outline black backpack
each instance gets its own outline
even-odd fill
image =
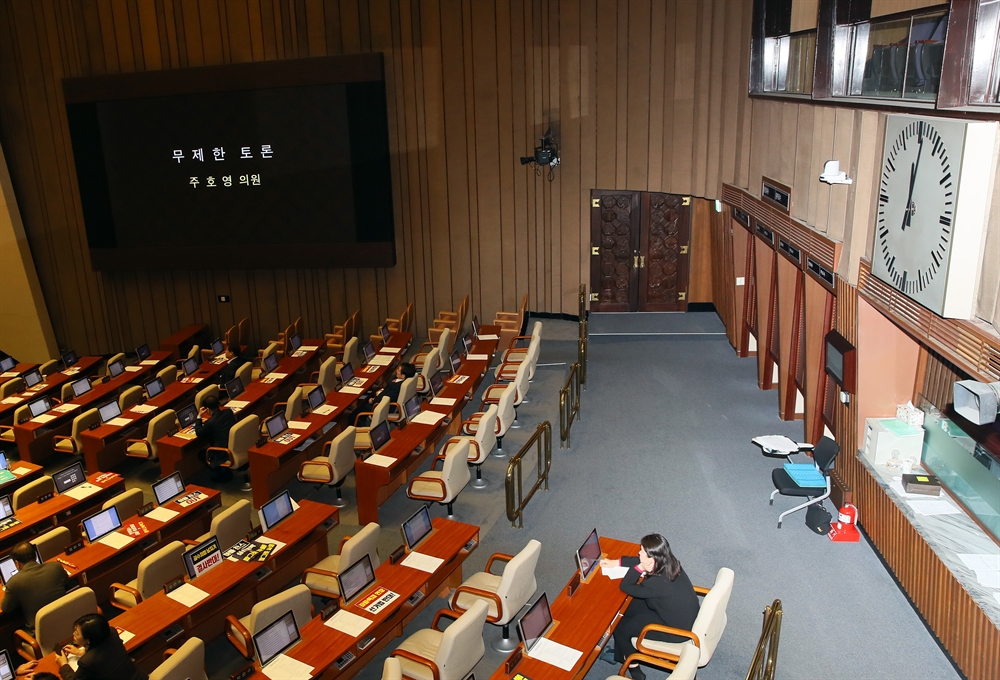
[[[830,513],[824,506],[822,502],[808,506],[805,519],[805,524],[814,532],[818,534],[825,535],[829,533],[831,526],[831,521],[832,517]]]

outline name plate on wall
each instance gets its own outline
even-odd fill
[[[774,232],[769,229],[761,223],[757,222],[755,227],[756,233],[761,239],[774,246],[775,240]]]
[[[790,213],[791,197],[791,187],[779,183],[764,176],[762,180],[761,198],[786,213]]]
[[[806,258],[807,271],[832,291],[835,291],[835,278],[834,273],[829,270],[810,257]]]
[[[780,251],[797,264],[801,265],[801,250],[782,238],[779,238],[778,245]]]

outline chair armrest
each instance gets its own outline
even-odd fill
[[[282,410],[286,407],[288,402],[287,401],[283,402],[277,402],[273,405],[271,414],[272,416],[276,414],[281,410]]]
[[[495,319],[493,325],[498,326],[504,330],[511,330],[520,331],[520,322],[516,319],[505,320],[507,319]]]
[[[478,429],[478,423],[485,414],[485,412],[476,412],[467,420],[462,423],[460,431],[467,435],[472,435],[476,433]]]
[[[316,483],[316,481],[303,479],[302,475],[306,466],[321,466],[327,469],[330,479],[332,480],[334,476],[334,472],[331,464],[327,461],[304,460],[300,465],[297,475],[298,480],[305,483]]]
[[[113,582],[109,588],[109,597],[111,605],[116,608],[127,612],[129,608],[117,605],[114,601],[114,597],[115,591],[119,590],[124,591],[130,594],[135,598],[136,604],[142,602],[142,597],[140,592],[136,589],[121,583]]]
[[[336,578],[340,573],[327,570],[320,569],[315,567],[308,567],[303,572],[303,576],[301,582],[305,583],[305,575],[310,573],[318,575],[327,577]]]
[[[313,371],[310,375],[309,379],[310,383],[302,383],[303,386],[310,384],[314,385],[318,384],[319,372],[317,369],[317,371]]]
[[[239,620],[232,615],[228,615],[224,621],[226,636],[233,643],[245,658],[252,659],[253,655],[252,637],[249,632]]]
[[[436,613],[432,623],[432,628],[439,631],[438,624],[441,618],[448,618],[456,620],[461,616],[463,612],[450,609],[441,609]]]
[[[409,497],[438,501],[447,497],[447,488],[443,480],[438,478],[427,478],[418,476],[411,479],[407,488],[407,493]],[[419,482],[438,484],[441,488],[441,492],[440,499],[423,496],[412,496],[412,488],[414,484]]]
[[[183,539],[182,541],[185,545],[192,546],[200,545],[200,542],[193,539]]]
[[[495,560],[496,561],[502,561],[506,562],[511,560],[515,557],[512,555],[500,553],[495,553],[490,556],[486,565],[485,571],[491,573],[491,568]]]
[[[698,596],[705,596],[710,592],[710,588],[697,586],[692,586]]]
[[[468,586],[461,585],[454,591],[451,601],[451,609],[458,611],[466,611],[459,608],[457,604],[458,596],[464,592],[474,596],[490,600],[495,604],[497,612],[496,616],[487,615],[487,621],[492,622],[499,621],[503,613],[502,603],[499,597],[496,593]],[[435,625],[437,621],[437,617],[435,617]],[[441,610],[445,612],[448,610]]]
[[[343,537],[342,538],[338,546],[338,556],[342,551],[344,546],[349,539],[353,537],[352,535],[347,535]]]
[[[397,649],[390,653],[390,656],[403,658],[426,667],[431,671],[433,680],[440,680],[440,672],[438,667],[433,661],[422,657],[406,650]]]
[[[439,311],[438,316],[438,320],[455,321],[459,315],[457,311]]]
[[[57,435],[53,437],[53,443],[60,441],[69,441],[73,448],[73,453],[77,453],[77,449],[75,440],[71,436]],[[11,426],[0,426],[0,428],[5,429],[11,429]],[[134,440],[126,440],[126,447],[128,446],[129,442],[136,441]]]
[[[446,460],[446,456],[442,454],[438,454],[440,455],[435,456],[431,463],[430,470],[434,470],[438,462],[442,462]]]
[[[231,452],[228,448],[218,447],[208,447],[206,450],[206,461],[207,461],[211,452],[216,451],[221,451],[226,453],[228,460],[220,465],[227,467],[232,467],[233,457]]]
[[[403,407],[397,402],[390,402],[389,407],[389,411],[387,414],[387,420],[391,422],[400,422],[403,418]],[[395,412],[391,409],[395,408]]]
[[[516,312],[497,311],[495,314],[495,319],[515,320],[518,319],[521,313],[520,311]]]
[[[370,418],[374,415],[373,412],[360,412],[356,414],[354,426],[358,428],[361,418],[366,417]]]
[[[169,648],[163,652],[162,657],[162,661],[166,661],[172,655],[177,652],[177,648]]]
[[[633,653],[627,657],[618,674],[623,677],[627,677],[626,672],[627,668],[633,663],[640,662],[655,666],[671,671],[676,667],[676,660],[651,656],[639,653]]]
[[[426,348],[427,353],[436,347],[436,343],[431,342],[427,341],[422,343],[418,349],[418,352],[424,352],[424,349]]]
[[[676,628],[659,624],[648,624],[643,629],[636,642],[636,649],[641,652],[653,656],[657,656],[675,661],[679,659],[674,655],[664,655],[664,653],[646,647],[644,643],[648,634],[652,632],[657,632],[666,633],[690,639],[695,645],[700,648],[700,641],[697,635],[691,631]]]
[[[150,444],[147,440],[143,439],[126,439],[125,445],[126,451],[131,444],[137,444],[141,443],[146,448],[146,457],[152,457],[152,452]]]
[[[14,634],[15,639],[31,647],[33,655],[33,657],[29,658],[18,645],[18,651],[21,656],[28,661],[39,660],[43,657],[39,644],[35,638],[20,629],[15,629]]]

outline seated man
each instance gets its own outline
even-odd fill
[[[416,375],[416,368],[412,363],[406,362],[401,362],[397,369],[393,380],[387,384],[384,388],[373,397],[369,399],[370,403],[375,404],[381,402],[382,398],[388,396],[391,402],[398,402],[399,395],[402,384],[405,380]]]
[[[6,590],[0,607],[5,614],[21,610],[26,620],[24,630],[34,636],[35,617],[39,609],[65,595],[67,591],[67,575],[62,566],[56,562],[37,563],[34,546],[26,541],[17,544],[12,550],[11,554],[18,571],[6,584]]]
[[[229,409],[220,407],[218,396],[208,396],[203,400],[198,419],[194,423],[195,432],[198,439],[204,441],[211,447],[228,448],[229,444],[229,433],[236,420],[235,414]],[[213,481],[222,482],[230,480],[233,476],[231,469],[220,467],[227,458],[216,452],[210,452],[214,455],[208,457],[207,462],[210,467],[216,470]]]
[[[246,357],[242,356],[239,344],[230,344],[225,351],[225,356],[227,359],[227,364],[218,375],[218,383],[220,387],[224,387],[224,385],[235,378],[237,370],[249,361]]]

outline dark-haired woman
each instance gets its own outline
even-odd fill
[[[117,631],[110,627],[107,619],[101,614],[92,613],[83,615],[75,622],[73,632],[74,645],[65,645],[57,656],[60,667],[60,674],[63,680],[148,680],[148,675],[139,669],[129,657]],[[79,655],[78,667],[75,672],[68,663],[67,654]]]
[[[650,534],[641,539],[638,557],[625,556],[617,560],[603,559],[600,566],[607,568],[622,566],[629,568],[620,585],[622,591],[633,598],[614,631],[614,660],[619,664],[636,651],[632,644],[632,638],[637,638],[647,624],[659,624],[689,631],[698,613],[699,601],[689,578],[672,552],[666,539],[658,534]],[[649,639],[670,642],[685,642],[685,638],[663,634],[650,634]],[[630,675],[637,680],[643,680],[644,674],[636,663],[629,667]]]

